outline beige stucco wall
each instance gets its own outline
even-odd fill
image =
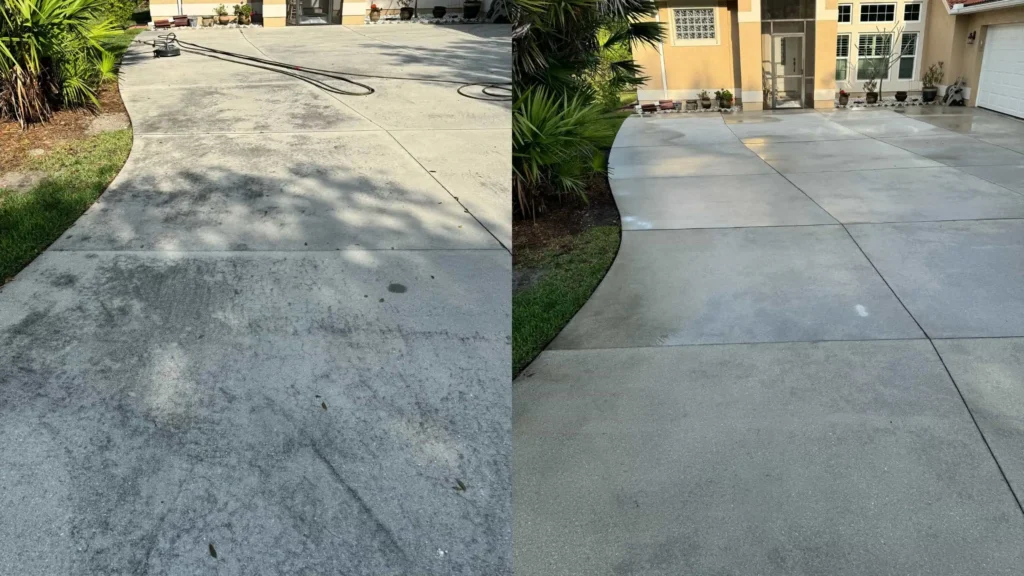
[[[705,89],[711,92],[724,88],[736,93],[739,73],[739,54],[733,49],[738,43],[739,28],[735,18],[735,12],[728,9],[724,0],[670,0],[658,4],[660,21],[666,24],[666,39],[662,44],[667,82],[667,86],[663,85],[658,49],[645,46],[634,46],[633,51],[634,60],[642,66],[645,75],[650,77],[646,84],[638,89],[638,96],[642,102],[666,98],[665,87],[668,99],[681,100],[695,98],[700,90]],[[714,6],[716,10],[716,43],[707,45],[690,45],[675,42],[671,9],[675,7],[700,7]]]
[[[836,44],[837,22],[828,20],[820,19],[815,21],[814,89],[814,108],[821,109],[834,108],[836,91],[835,71],[836,65]]]
[[[927,0],[926,33],[924,39],[922,57],[922,73],[932,64],[943,61],[947,67],[951,64],[953,47],[951,40],[953,35],[956,18],[948,14],[944,5],[946,0]]]

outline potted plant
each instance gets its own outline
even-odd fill
[[[711,108],[712,103],[710,95],[707,90],[702,90],[699,94],[699,98],[701,103],[702,108],[706,110]]]
[[[839,105],[844,107],[848,105],[849,99],[849,93],[841,89],[839,92]]]
[[[412,19],[414,15],[415,10],[412,6],[414,0],[397,0],[400,7],[400,20],[407,21]]]
[[[866,100],[867,104],[874,104],[878,102],[878,93],[876,92],[877,86],[877,81],[874,77],[864,83],[863,87],[865,91],[866,95]]]
[[[733,95],[730,90],[723,89],[716,91],[715,96],[720,108],[727,109],[732,107],[733,99]]]
[[[236,20],[239,24],[251,24],[252,6],[244,3],[234,5],[234,12]]]
[[[221,24],[226,24],[230,22],[230,18],[224,4],[219,4],[214,10],[214,12],[217,17],[218,22]]]
[[[941,61],[936,64],[930,65],[927,71],[922,78],[922,101],[926,103],[932,102],[936,99],[938,92],[937,86],[942,82],[944,75],[943,65],[945,64]]]
[[[479,14],[481,6],[481,0],[465,0],[463,4],[463,19],[476,19]]]
[[[432,13],[434,17],[439,19],[444,17],[446,13],[446,7],[438,5],[433,8]]]
[[[369,16],[370,21],[375,23],[379,21],[381,15],[381,11],[379,7],[373,2],[370,7]]]

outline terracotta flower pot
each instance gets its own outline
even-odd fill
[[[380,19],[381,14],[380,10],[371,10],[369,14],[369,18],[371,22],[378,22]]]
[[[935,101],[938,93],[938,87],[925,87],[922,91],[922,102],[929,103]]]
[[[442,6],[434,6],[432,13],[435,18],[443,18],[446,13],[446,7]]]
[[[867,104],[873,104],[877,103],[878,99],[878,92],[866,92],[866,100]]]
[[[468,0],[463,4],[463,18],[468,19],[474,19],[478,17],[480,11],[481,5],[480,1]]]
[[[908,94],[906,91],[899,91],[895,92],[895,99],[899,102],[904,102],[907,100]]]
[[[400,7],[400,20],[408,21],[412,19],[415,10],[411,7]]]
[[[700,100],[702,109],[710,109],[712,104],[712,102],[710,98],[705,98]]]
[[[223,25],[229,23],[231,19],[231,17],[227,15],[223,15],[218,17],[218,22]]]
[[[849,95],[847,94],[840,94],[839,97],[839,105],[842,106],[847,106],[849,101]]]

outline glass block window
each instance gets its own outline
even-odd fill
[[[846,81],[848,77],[850,38],[848,34],[837,35],[836,64],[836,69],[835,80],[840,81]]]
[[[673,8],[673,14],[676,40],[715,40],[715,17],[714,8]]]
[[[894,22],[896,4],[862,4],[860,7],[860,22]]]
[[[921,4],[915,3],[907,3],[904,8],[904,15],[903,19],[910,22],[919,21],[921,13]]]
[[[913,80],[916,63],[917,42],[918,34],[908,32],[901,35],[901,47],[899,65],[898,78],[904,80]]]
[[[888,78],[888,72],[886,68],[887,58],[891,50],[892,36],[887,34],[863,34],[858,37],[858,51],[857,80],[868,80],[872,78]]]
[[[852,18],[852,4],[838,4],[838,23],[850,23]]]

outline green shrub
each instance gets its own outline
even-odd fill
[[[135,22],[133,16],[140,0],[106,0],[104,12],[105,15],[113,24],[124,27]]]
[[[0,117],[14,119],[23,125],[48,119],[55,108],[97,105],[95,93],[100,83],[113,72],[112,61],[102,43],[119,34],[110,20],[103,17],[106,0],[0,0]]]
[[[633,44],[656,45],[664,35],[664,24],[650,20],[658,12],[654,0],[518,0],[508,5],[513,23],[513,81],[517,95],[513,107],[514,201],[521,216],[533,216],[546,195],[570,192],[585,198],[585,184],[595,170],[597,132],[607,127],[598,121],[609,108],[619,108],[621,92],[644,82],[640,69],[631,58],[629,47]]]
[[[577,194],[585,200],[585,186],[590,177],[599,170],[602,160],[599,154],[600,146],[610,138],[611,128],[603,120],[606,108],[595,100],[592,92],[584,90],[571,97],[542,87],[536,87],[521,95],[513,105],[513,185],[516,199],[523,216],[535,216],[538,198],[543,206],[543,196],[547,194]]]

